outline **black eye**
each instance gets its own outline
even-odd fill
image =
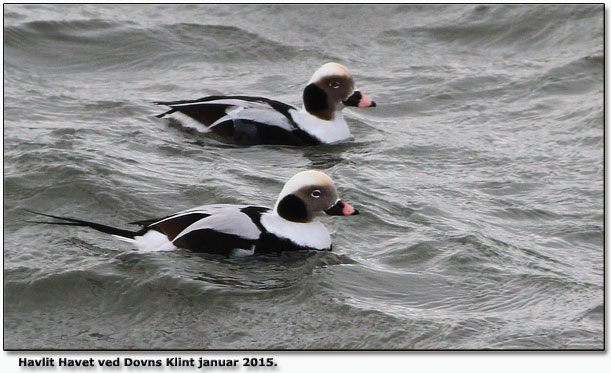
[[[332,80],[328,83],[329,87],[334,88],[339,88],[340,84],[339,81],[333,80]]]
[[[311,192],[311,196],[314,198],[319,198],[321,195],[321,191],[319,190],[314,190]]]

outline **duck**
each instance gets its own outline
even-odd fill
[[[351,137],[350,130],[341,110],[346,106],[365,108],[378,106],[371,98],[356,88],[352,74],[345,66],[334,62],[328,62],[315,71],[303,90],[303,105],[301,109],[282,102],[262,97],[241,95],[233,96],[214,95],[194,100],[174,101],[167,102],[159,101],[154,104],[169,106],[169,110],[155,116],[159,118],[175,118],[185,126],[202,133],[213,133],[229,143],[240,145],[257,145],[262,144],[304,146],[336,143],[345,141]]]
[[[241,257],[264,254],[304,250],[332,251],[332,244],[330,234],[324,225],[316,219],[319,215],[344,216],[351,216],[360,214],[358,210],[340,199],[334,183],[330,177],[323,172],[312,170],[306,170],[298,173],[289,179],[284,185],[273,208],[250,205],[216,204],[201,206],[175,213],[165,217],[138,221],[130,223],[142,227],[138,230],[129,230],[74,218],[51,215],[27,210],[31,213],[54,219],[53,221],[30,221],[36,223],[89,227],[135,245],[137,249],[149,251],[159,251],[183,249],[198,253],[214,254],[230,257]]]

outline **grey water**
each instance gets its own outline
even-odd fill
[[[4,5],[4,349],[604,349],[604,45],[604,5]],[[182,251],[142,252],[107,235],[81,228],[33,224],[29,210],[74,217],[127,228],[127,222],[158,217],[203,204],[232,203],[272,206],[286,179],[304,169],[318,169],[332,176],[342,197],[362,212],[358,217],[324,219],[335,244],[332,252],[233,259],[211,258]],[[216,94],[260,95],[301,106],[301,92],[314,70],[332,60],[350,68],[358,87],[378,103],[376,108],[344,110],[354,138],[342,144],[310,147],[268,146],[235,147],[153,116],[163,111],[153,101],[191,99]]]

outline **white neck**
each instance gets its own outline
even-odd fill
[[[323,120],[311,114],[303,108],[298,111],[290,111],[291,116],[300,128],[309,134],[314,136],[322,142],[328,144],[345,140],[351,137],[350,131],[341,111],[337,109],[334,113],[334,120]]]
[[[306,223],[291,222],[281,217],[274,211],[272,211],[262,214],[260,221],[267,231],[275,235],[289,240],[298,245],[317,250],[326,250],[331,248],[331,238],[325,226],[321,223],[317,221]]]

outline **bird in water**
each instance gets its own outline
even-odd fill
[[[353,76],[347,68],[340,64],[331,62],[325,64],[314,73],[303,92],[303,107],[300,109],[288,104],[262,97],[242,95],[232,96],[209,96],[195,100],[156,102],[156,104],[169,106],[169,110],[156,116],[161,118],[171,116],[179,120],[184,126],[193,128],[200,132],[216,134],[228,142],[241,145],[271,144],[304,146],[308,145],[329,144],[344,141],[352,136],[342,113],[344,106],[351,106],[360,108],[375,107],[376,103],[355,87]]]
[[[331,238],[325,226],[315,219],[320,215],[350,216],[359,214],[358,210],[340,199],[335,186],[330,177],[319,171],[310,170],[298,173],[288,180],[281,191],[274,208],[246,205],[215,204],[202,206],[180,212],[161,218],[144,220],[131,223],[142,227],[138,230],[127,230],[106,225],[73,218],[56,216],[29,211],[35,214],[52,218],[56,221],[44,222],[34,221],[38,223],[89,227],[132,243],[139,249],[155,251],[181,248],[200,253],[206,253],[237,257],[275,252],[305,250],[331,250]]]

